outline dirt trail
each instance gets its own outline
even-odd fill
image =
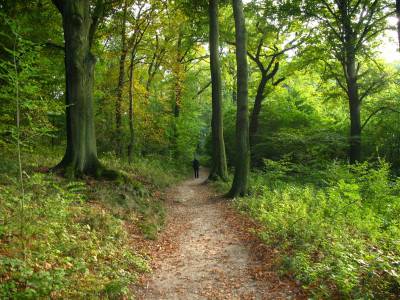
[[[158,241],[154,242],[151,255],[154,261],[154,272],[142,281],[142,285],[136,289],[137,299],[285,299],[300,299],[298,288],[293,283],[280,280],[276,274],[265,261],[257,259],[254,248],[243,240],[243,231],[248,231],[238,224],[235,214],[225,200],[218,199],[211,188],[203,183],[206,178],[206,174],[203,170],[199,179],[186,181],[167,192],[167,211],[168,217],[166,229]]]

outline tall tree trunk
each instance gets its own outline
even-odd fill
[[[123,153],[123,146],[122,117],[122,98],[123,90],[125,79],[125,64],[128,50],[126,43],[126,31],[127,9],[127,1],[125,1],[124,6],[121,34],[121,51],[119,63],[119,76],[117,90],[115,109],[115,113],[116,129],[115,133],[116,141],[116,154],[121,157]]]
[[[222,93],[221,72],[219,56],[219,35],[218,12],[218,0],[209,0],[209,34],[210,56],[210,63],[212,86],[212,125],[211,123],[212,131],[212,156],[213,162],[211,172],[209,178],[212,179],[220,178],[223,180],[227,180],[227,169],[225,147],[223,131]]]
[[[348,77],[347,81],[350,115],[350,121],[351,123],[350,128],[349,155],[350,163],[353,164],[361,160],[361,119],[360,114],[361,104],[359,98],[355,57],[350,57],[347,64],[347,71]]]
[[[400,0],[396,0],[396,9],[397,23],[398,39],[399,47],[399,51],[400,49]]]
[[[131,164],[133,157],[134,137],[135,139],[134,132],[134,65],[135,53],[136,52],[132,51],[131,60],[129,71],[129,124],[130,138],[128,148],[128,160],[129,164]]]
[[[174,77],[175,81],[174,88],[174,93],[173,114],[174,118],[173,119],[173,135],[172,140],[173,154],[176,159],[179,155],[178,142],[179,137],[178,126],[178,121],[179,119],[182,100],[183,84],[183,68],[181,60],[182,58],[182,29],[180,29],[178,34],[178,38],[176,51],[176,55],[174,69]]]
[[[181,58],[182,60],[182,53],[181,55],[182,49],[182,32],[181,29],[178,36],[177,49],[176,57],[175,74],[175,92],[174,113],[174,118],[178,118],[180,114],[180,110],[182,98],[182,92],[183,86],[182,78],[183,74],[182,65]]]
[[[235,169],[235,174],[231,189],[227,196],[233,197],[240,196],[245,196],[248,192],[249,160],[250,162],[249,135],[249,124],[248,101],[248,72],[246,36],[245,20],[243,10],[242,0],[232,0],[232,4],[234,13],[235,25],[236,49],[237,73],[237,109],[236,132],[236,146]]]
[[[264,98],[264,92],[268,79],[267,75],[264,73],[262,73],[262,77],[259,83],[252,112],[251,114],[250,121],[249,133],[250,139],[250,146],[252,150],[253,145],[254,147],[256,137],[258,132],[259,124],[259,116],[261,111],[263,98]]]
[[[349,154],[350,163],[353,164],[361,160],[361,119],[360,115],[361,103],[359,95],[357,62],[356,57],[356,47],[355,34],[351,25],[351,18],[348,13],[348,1],[341,1],[339,6],[343,27],[345,43],[344,46],[344,60],[343,64],[346,81],[348,98],[349,102],[350,120]]]
[[[159,64],[159,62],[157,62],[158,57],[159,45],[160,44],[158,34],[156,34],[156,43],[153,55],[147,71],[147,75],[148,75],[146,83],[146,88],[145,99],[148,101],[150,94],[151,83],[157,71]]]
[[[65,44],[66,93],[66,113],[67,135],[67,145],[65,154],[61,162],[56,167],[56,169],[63,169],[68,176],[74,177],[81,174],[98,175],[102,168],[97,157],[95,130],[93,114],[93,102],[92,95],[94,78],[94,68],[96,59],[90,51],[91,45],[91,31],[92,17],[90,13],[90,0],[69,0],[71,1],[55,2],[57,6],[62,14]]]

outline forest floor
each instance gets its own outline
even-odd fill
[[[276,253],[262,244],[260,240],[248,230],[257,226],[243,216],[239,215],[231,206],[228,201],[217,195],[213,188],[205,183],[207,173],[202,171],[199,179],[188,180],[169,189],[164,195],[167,209],[167,218],[165,228],[156,241],[137,241],[152,260],[153,272],[141,278],[139,285],[134,288],[138,299],[252,299],[306,299],[300,289],[292,280],[279,278],[276,268]]]

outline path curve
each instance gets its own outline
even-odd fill
[[[263,276],[257,276],[257,270],[266,262],[258,260],[250,248],[243,240],[243,236],[237,228],[232,212],[226,200],[221,201],[209,186],[204,183],[207,173],[202,171],[199,179],[188,180],[170,189],[166,194],[167,214],[167,223],[165,231],[153,247],[152,255],[154,262],[153,272],[150,277],[145,278],[135,292],[138,299],[227,299],[300,299],[298,288],[291,282],[281,281],[273,270],[267,270],[268,275],[266,280]]]

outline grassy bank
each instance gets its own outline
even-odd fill
[[[42,156],[31,154],[24,157],[24,194],[19,183],[15,178],[17,166],[13,161],[3,158],[0,183],[0,298],[28,299],[47,298],[69,299],[74,298],[122,298],[129,293],[129,286],[135,282],[139,274],[150,270],[145,257],[138,253],[131,247],[125,222],[131,222],[146,238],[155,238],[164,221],[164,211],[159,191],[180,179],[184,171],[178,170],[172,162],[162,158],[138,158],[130,165],[111,156],[104,157],[102,160],[106,166],[121,171],[129,180],[125,182],[95,181],[89,178],[73,181],[68,181],[58,176],[46,172],[46,167],[54,165],[57,160],[57,155]]]
[[[292,164],[286,161],[266,161],[265,170],[252,174],[252,195],[235,201],[237,208],[259,222],[262,228],[258,233],[265,243],[280,251],[280,267],[282,274],[296,279],[317,298],[369,299],[376,298],[395,299],[400,293],[400,180],[390,175],[389,166],[384,163],[373,166],[366,163],[353,167],[337,163],[330,163],[318,168]]]

